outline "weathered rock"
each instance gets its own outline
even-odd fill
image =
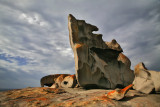
[[[58,83],[54,83],[50,88],[58,88],[59,87]]]
[[[69,75],[71,76],[66,76],[61,83],[61,86],[64,88],[71,88],[75,87],[77,83],[75,75]]]
[[[57,87],[62,87],[61,84],[65,77],[70,76],[69,74],[62,74],[55,80],[55,84],[59,86]]]
[[[128,86],[123,89],[117,89],[112,91],[108,93],[107,92],[107,97],[111,99],[120,100],[124,98],[126,94],[129,90],[131,87],[132,89],[133,84],[132,84]]]
[[[151,75],[151,78],[154,84],[155,90],[156,92],[160,92],[160,72],[148,70],[148,71]]]
[[[35,87],[33,88],[27,88],[15,90],[0,92],[0,107],[160,107],[160,94],[151,94],[145,95],[136,91],[137,90],[129,90],[125,96],[121,101],[117,101],[110,99],[106,96],[104,95],[111,91],[112,90],[97,89],[87,90],[76,88],[57,88],[39,87]]]
[[[95,26],[87,23],[83,20],[77,20],[74,16],[70,15],[69,14],[68,21],[69,35],[70,43],[74,53],[75,65],[76,73],[76,77],[79,85],[83,87],[90,87],[97,86],[100,88],[109,88],[113,89],[119,85],[124,86],[126,86],[132,83],[134,78],[134,74],[130,68],[131,63],[130,60],[121,52],[123,51],[120,46],[116,41],[117,40],[113,40],[110,42],[104,42],[102,39],[102,35],[100,34],[95,34],[91,33],[94,31],[98,31],[98,28]]]
[[[148,70],[147,69],[143,63],[142,62],[138,64],[135,66],[134,75],[135,73],[135,78],[133,82],[134,86],[133,87],[134,89],[147,94],[150,93],[155,90],[156,91],[160,91],[160,72],[159,72]]]
[[[40,81],[41,85],[41,87],[44,87],[44,85],[51,87],[55,82],[56,81],[58,84],[59,86],[59,81],[62,80],[60,79],[64,77],[62,76],[67,76],[70,74],[52,74],[54,75],[50,75],[42,77]],[[59,76],[61,76],[57,81],[56,80]]]
[[[149,72],[147,70],[143,63],[140,63],[136,65],[135,68],[134,72],[135,76],[135,78],[133,82],[134,85],[133,88],[141,92],[145,93],[149,93],[153,91],[154,87],[153,81],[151,80],[151,76]]]
[[[44,87],[44,85],[49,86],[51,88],[56,88],[60,87],[67,88],[72,88],[76,86],[77,84],[76,78],[75,75],[65,74],[53,74],[55,75],[50,75],[46,76],[41,79],[41,86]]]

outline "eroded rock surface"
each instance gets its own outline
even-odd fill
[[[65,77],[61,83],[61,86],[65,88],[71,88],[75,87],[77,83],[75,75],[71,75],[66,77]]]
[[[131,87],[132,89],[133,84],[131,84],[123,89],[116,89],[108,93],[107,92],[107,97],[111,99],[120,100],[124,98],[126,94],[129,90]]]
[[[76,80],[75,75],[65,74],[53,74],[55,75],[50,75],[43,77],[42,76],[40,83],[41,81],[41,87],[44,87],[44,85],[52,88],[56,88],[60,87],[71,88],[75,87],[77,85],[77,81]]]
[[[160,91],[160,72],[148,70],[145,66],[144,63],[140,62],[142,63],[140,63],[135,66],[134,75],[135,73],[135,78],[133,82],[134,86],[133,87],[134,89],[147,94],[153,92],[155,90],[156,92]]]
[[[106,96],[104,95],[113,90],[95,89],[91,90],[87,90],[76,88],[64,88],[66,89],[60,88],[57,89],[45,87],[38,88],[34,87],[36,88],[27,88],[15,90],[8,91],[4,92],[0,92],[0,107],[160,107],[160,94],[151,94],[147,95],[140,93],[135,90],[129,90],[127,94],[126,93],[125,98],[120,101],[111,100]]]
[[[41,87],[48,86],[50,87],[51,86],[55,83],[55,80],[62,74],[52,74],[54,75],[49,75],[42,77],[40,81],[41,85]]]
[[[134,78],[134,76],[133,72],[130,68],[131,63],[130,60],[121,52],[123,51],[120,46],[114,38],[111,42],[104,42],[102,39],[102,35],[100,34],[95,34],[91,33],[94,31],[98,31],[98,28],[95,26],[87,23],[83,20],[77,20],[74,16],[70,15],[69,14],[68,21],[69,35],[70,43],[74,53],[75,65],[76,73],[76,77],[79,85],[83,87],[91,87],[91,88],[95,86],[99,88],[106,88],[113,89],[118,86],[124,86],[124,87],[132,83]]]

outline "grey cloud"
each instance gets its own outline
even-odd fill
[[[9,71],[12,69],[4,68],[0,68],[1,73],[0,74],[1,74],[0,77],[0,82],[1,86],[0,88],[4,88],[2,87],[9,88],[19,88],[30,87],[28,86],[33,87],[38,87],[40,86],[40,82],[39,80],[44,74],[37,72],[39,71],[35,72],[31,73],[33,74],[29,74],[23,71],[18,70],[18,72]]]

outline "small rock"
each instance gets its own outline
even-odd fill
[[[112,91],[107,94],[107,97],[111,99],[120,100],[124,98],[125,96],[125,95],[133,85],[134,84],[132,84],[128,86],[123,89],[114,90]]]

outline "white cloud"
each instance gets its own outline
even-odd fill
[[[23,13],[21,14],[20,14],[19,18],[22,20],[26,21],[30,24],[42,26],[42,27],[45,26],[43,27],[48,26],[48,23],[42,20],[38,14],[34,14],[33,16],[30,16],[24,13]]]

